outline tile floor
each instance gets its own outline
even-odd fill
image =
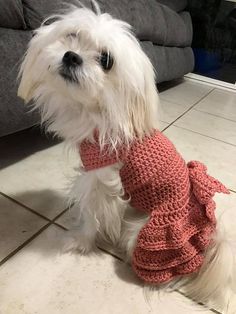
[[[61,244],[60,240],[65,234],[71,218],[66,208],[66,188],[73,173],[73,167],[77,164],[76,156],[63,154],[63,144],[41,135],[36,128],[18,135],[0,139],[0,306],[0,314],[72,314],[115,313],[132,314],[159,313],[163,314],[218,313],[216,309],[208,309],[193,302],[179,293],[157,293],[148,300],[141,284],[133,274],[128,266],[108,252],[98,250],[90,256],[82,256],[74,254],[62,254],[60,250]],[[175,144],[186,160],[198,159],[207,164],[210,173],[218,178],[230,188],[232,192],[230,196],[217,195],[217,200],[220,214],[227,208],[225,216],[228,228],[234,231],[236,222],[236,212],[232,213],[236,202],[236,93],[219,89],[190,81],[184,81],[160,93],[161,103],[160,115],[161,119],[160,128]],[[227,313],[236,313],[236,297],[231,303]]]

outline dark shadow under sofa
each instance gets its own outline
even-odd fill
[[[157,83],[168,81],[181,77],[185,74],[193,70],[194,62],[193,52],[191,48],[192,34],[192,24],[190,15],[185,10],[188,0],[97,0],[103,13],[105,11],[116,17],[124,20],[132,25],[135,33],[140,41],[143,48],[151,59],[157,74]],[[63,8],[63,3],[69,3],[76,4],[77,0],[56,0],[52,1],[44,0],[0,0],[0,137],[9,134],[31,127],[39,122],[39,117],[37,113],[28,113],[29,110],[17,96],[17,75],[20,63],[32,35],[32,31],[39,26],[45,17]],[[87,3],[90,6],[89,0]]]

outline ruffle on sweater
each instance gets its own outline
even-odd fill
[[[139,268],[134,262],[133,264],[133,268],[135,272],[138,276],[140,278],[145,282],[149,283],[150,284],[157,284],[166,283],[170,281],[174,278],[178,276],[185,275],[193,273],[193,269],[197,269],[196,270],[200,268],[204,260],[204,258],[202,254],[196,254],[195,256],[191,256],[191,258],[188,262],[180,264],[178,267],[171,268],[169,269],[165,269],[161,271],[157,271],[156,269],[152,270],[147,269],[143,268]]]
[[[189,171],[189,176],[192,183],[193,192],[200,204],[205,205],[206,214],[211,220],[215,220],[214,211],[215,207],[215,203],[213,199],[215,193],[222,193],[229,194],[229,190],[220,182],[218,180],[207,174],[207,169],[205,165],[197,161],[192,161],[187,164]]]
[[[173,213],[168,212],[169,216],[169,220],[174,222],[164,225],[160,225],[160,216],[165,215],[163,209],[158,208],[152,212],[149,222],[143,227],[139,234],[133,256],[132,264],[137,275],[145,281],[151,283],[162,283],[170,280],[177,276],[192,273],[198,270],[202,264],[204,253],[209,245],[214,233],[216,223],[215,214],[215,204],[213,197],[216,192],[230,193],[218,180],[206,174],[207,168],[201,163],[196,161],[192,161],[188,163],[191,192],[189,199],[185,208],[179,209],[183,216],[180,219]],[[172,220],[170,216],[176,216]]]

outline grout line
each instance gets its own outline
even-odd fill
[[[171,100],[168,100],[162,97],[161,98],[161,93],[159,93],[160,105],[163,105],[161,103],[162,101],[177,105],[181,106],[185,106],[188,107],[187,103],[186,105],[181,104],[180,102],[176,102]]]
[[[53,219],[50,219],[36,211],[26,205],[25,205],[11,197],[6,194],[2,192],[0,192],[0,196],[1,195],[10,200],[18,205],[22,207],[26,210],[31,212],[32,213],[49,222],[51,222],[65,230],[68,230],[65,227],[54,221],[57,219],[65,213],[69,208],[69,207],[65,209]]]
[[[231,143],[229,143],[225,141],[218,139],[202,133],[200,133],[196,131],[194,131],[190,129],[179,126],[174,124],[173,126],[177,128],[178,128],[189,131],[193,133],[198,134],[205,137],[212,139],[216,141],[223,142],[221,143],[227,144],[231,146],[236,147],[236,145],[235,145]],[[167,129],[166,127],[165,131]]]
[[[109,251],[103,248],[98,245],[96,245],[97,250],[98,249],[106,254],[107,254],[115,258],[115,259],[119,259],[117,260],[124,262],[124,260],[118,256],[113,253],[112,253]],[[53,224],[55,224],[59,227],[66,231],[68,231],[70,230],[62,225],[55,223]]]
[[[65,227],[59,223],[56,222],[56,220],[62,216],[62,215],[68,211],[70,207],[68,207],[65,209],[55,217],[52,221],[52,223],[66,231],[68,231],[68,228]]]
[[[53,224],[54,224],[66,231],[69,231],[69,229],[60,224],[56,222],[55,221],[59,218],[66,212],[70,209],[69,208],[74,204],[71,205],[58,215],[52,220]],[[109,251],[103,248],[98,245],[95,246],[101,251],[107,254],[112,256],[117,259],[123,262],[124,262],[123,259],[113,253],[112,253]]]
[[[192,109],[205,98],[214,90],[214,88],[211,90],[197,101],[197,102],[192,105],[178,117],[173,121],[169,124],[170,125],[166,127],[161,131],[163,132],[172,125],[178,120],[182,117],[188,112]]]
[[[55,221],[59,218],[66,212],[68,211],[70,207],[67,208],[53,219],[52,222],[54,224],[66,231],[69,231],[69,229],[60,224],[56,222]],[[123,259],[113,253],[112,253],[109,251],[103,248],[98,245],[95,246],[101,251],[112,256],[117,259],[121,261],[123,261]]]
[[[24,205],[2,192],[0,192],[0,194],[18,205],[42,218],[48,222],[48,223],[41,228],[34,234],[20,245],[14,250],[1,260],[0,261],[0,266],[1,266],[5,263],[12,257],[16,254],[23,248],[32,241],[45,230],[52,225],[54,225],[64,230],[69,230],[63,226],[55,221],[57,219],[63,215],[64,213],[68,211],[69,207],[65,209],[60,213],[53,219],[51,220],[28,207]]]
[[[188,296],[188,295],[177,289],[175,290],[173,291],[175,291],[182,295],[183,296],[198,304],[199,305],[200,305],[212,312],[218,314],[222,314],[222,313],[212,308],[208,308],[204,303],[200,302],[197,301]]]
[[[22,207],[26,210],[27,210],[43,219],[49,221],[47,222],[51,222],[51,220],[45,216],[36,211],[32,209],[26,205],[25,205],[13,198],[2,192],[0,192],[0,196],[1,195],[10,200],[18,205]]]
[[[45,230],[49,227],[53,225],[55,225],[60,228],[64,230],[68,230],[63,226],[59,224],[54,222],[55,221],[49,221],[48,223],[41,228],[34,234],[19,246],[14,250],[10,253],[4,258],[1,260],[0,261],[0,266],[1,266],[5,263],[12,257],[16,254],[28,244],[31,242],[39,235]],[[61,216],[63,213],[67,211],[67,209],[65,209],[62,213],[57,216]]]
[[[19,252],[19,251],[33,240],[45,230],[51,225],[54,223],[50,222],[49,222],[40,229],[32,236],[24,242],[14,250],[10,253],[4,258],[1,260],[0,261],[0,266],[1,266],[5,263],[12,257]]]
[[[212,308],[208,309],[214,313],[218,314],[222,314],[222,313]]]
[[[53,223],[57,224],[55,221],[59,218],[65,213],[69,210],[70,206],[65,209],[50,221],[54,222]],[[65,228],[64,226],[63,228]]]
[[[194,108],[193,110],[204,113],[209,115],[223,119],[229,121],[236,123],[236,121],[228,118],[226,118],[222,116],[208,112],[198,109]]]
[[[172,125],[170,124],[169,124],[161,130],[159,131],[162,133],[166,130]],[[163,122],[163,121],[162,120],[162,122]],[[165,121],[165,123],[166,123],[166,122]]]
[[[66,231],[68,231],[68,229],[62,225],[56,222],[53,222],[52,225],[55,225],[60,228]]]
[[[125,263],[123,259],[113,253],[112,253],[105,249],[100,247],[101,246],[96,245],[97,248],[103,252],[109,255],[110,255],[116,259],[123,262],[124,263]]]

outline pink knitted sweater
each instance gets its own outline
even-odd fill
[[[124,146],[118,149],[118,153],[110,153],[105,149],[101,152],[98,143],[92,143],[85,141],[78,147],[84,167],[87,171],[110,165],[120,160],[123,164],[119,174],[127,197],[130,197],[130,202],[133,207],[150,215],[150,219],[140,232],[138,236],[132,259],[132,266],[137,275],[146,282],[153,283],[162,283],[170,280],[177,276],[196,272],[202,264],[205,251],[209,245],[216,226],[214,196],[215,192],[229,193],[227,189],[218,181],[206,173],[206,168],[201,162],[193,161],[186,164],[173,145],[161,132],[155,130],[151,136],[147,136],[141,141],[135,140],[127,151]]]

